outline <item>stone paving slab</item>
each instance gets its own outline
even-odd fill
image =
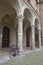
[[[31,52],[32,51],[28,52],[28,51],[21,53],[21,56],[17,57],[16,59],[10,60],[4,63],[1,63],[0,65],[43,65],[43,49],[39,50],[41,49],[36,50],[38,49],[35,50]]]
[[[10,60],[9,56],[5,56],[0,58],[0,63],[4,63]]]
[[[2,49],[0,49],[0,57],[2,57],[8,55],[10,53],[6,50]]]

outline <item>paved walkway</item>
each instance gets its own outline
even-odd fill
[[[3,57],[9,54],[9,53],[5,51],[1,51],[0,49],[0,57]]]
[[[20,53],[20,56],[15,58],[15,59],[11,60],[9,59],[9,56],[5,56],[6,57],[0,58],[0,65],[43,65],[43,49],[38,49],[38,50],[36,49],[35,51],[33,50],[33,51],[26,51],[26,52]],[[10,60],[9,62],[8,60]],[[3,59],[3,60],[2,59]],[[4,60],[4,61],[3,61]],[[2,62],[2,63],[1,63]]]
[[[8,48],[0,48],[0,57],[10,54],[7,52],[9,51]]]
[[[4,49],[0,49],[0,63],[3,63],[9,60],[9,55],[8,51]]]
[[[10,60],[9,56],[5,56],[0,58],[0,63],[4,63]]]

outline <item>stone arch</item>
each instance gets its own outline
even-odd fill
[[[6,1],[6,2],[10,3],[12,7],[16,9],[18,11],[19,10],[21,6],[20,7],[21,3],[19,0],[14,0],[16,1],[12,0],[10,0]]]
[[[13,6],[7,1],[5,1],[1,0],[0,3],[1,7],[0,8],[0,14],[1,12],[0,19],[0,23],[3,17],[4,19],[4,16],[8,15],[8,16],[12,15],[10,16],[15,15],[15,11],[17,14],[16,8],[15,10],[15,6],[13,9]]]
[[[17,42],[16,38],[17,26],[18,22],[17,24],[17,13],[15,9],[14,10],[14,15],[12,12],[10,15],[8,14],[7,13],[2,16],[2,21],[1,19],[0,26],[1,30],[0,31],[0,35],[2,35],[3,27],[6,26],[10,29],[10,44],[14,43],[12,44],[16,45],[16,40]],[[1,43],[0,47],[2,47],[2,36],[1,39]],[[13,32],[14,32],[14,33],[13,34]]]
[[[24,33],[24,37],[23,40],[25,37],[25,42],[24,40],[25,44],[25,47],[31,49],[31,26],[32,16],[31,11],[27,8],[25,8],[24,11],[23,15],[24,15],[23,25],[24,31],[23,29]],[[24,44],[24,43],[23,42],[23,44]]]
[[[22,9],[22,15],[24,16],[25,11],[27,10],[28,12],[28,17],[30,14],[30,18],[33,18],[33,14],[29,7],[25,5],[24,5]]]
[[[31,23],[33,16],[31,12],[28,7],[26,9],[24,6],[23,17],[24,15],[24,20],[26,19],[28,21],[23,21],[27,24],[27,28],[28,26],[28,22],[31,26]]]

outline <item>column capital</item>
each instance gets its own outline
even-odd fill
[[[36,26],[32,23],[31,22],[31,27],[35,27]]]
[[[17,15],[17,18],[20,19],[24,19],[24,16],[22,15]]]

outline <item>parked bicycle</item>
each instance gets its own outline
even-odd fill
[[[11,45],[9,48],[9,55],[10,59],[16,57],[18,54],[19,56],[19,48],[14,46],[15,45]]]

